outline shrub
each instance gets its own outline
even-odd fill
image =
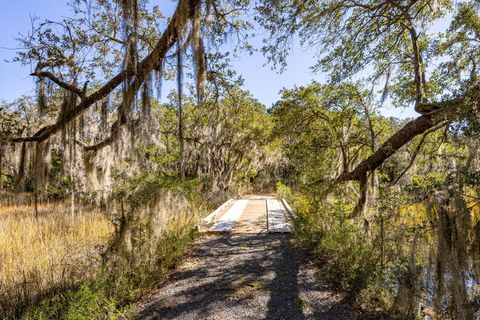
[[[290,200],[292,196],[292,193],[291,188],[285,185],[281,182],[277,182],[276,185],[276,195],[277,199],[285,199]]]
[[[130,268],[124,263],[110,263],[108,267],[99,270],[93,280],[85,282],[73,290],[55,294],[37,304],[28,308],[22,318],[26,320],[49,319],[67,319],[71,320],[90,319],[116,319],[133,318],[136,312],[134,303],[142,292],[152,289],[158,286],[168,272],[179,263],[195,237],[194,229],[190,226],[180,230],[169,230],[158,242],[149,245],[155,248],[155,264],[146,259]]]
[[[366,287],[368,282],[377,271],[378,253],[370,242],[363,240],[361,227],[355,220],[347,219],[352,207],[338,200],[330,202],[309,202],[306,197],[295,195],[293,199],[293,205],[298,216],[295,225],[295,231],[294,235],[297,241],[311,249],[315,257],[319,259],[325,269],[328,280],[348,290],[353,294],[357,294]]]
[[[96,270],[92,276],[78,281],[71,286],[62,290],[54,290],[39,301],[29,306],[23,315],[23,319],[111,319],[134,316],[134,303],[142,292],[156,288],[164,279],[166,274],[179,263],[196,235],[194,227],[197,220],[204,212],[204,202],[196,190],[195,181],[178,182],[172,177],[164,175],[146,175],[117,181],[117,185],[108,209],[109,216],[115,227],[115,231],[103,255],[102,267]]]

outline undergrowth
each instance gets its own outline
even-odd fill
[[[297,217],[294,222],[294,237],[296,242],[309,250],[319,266],[322,270],[322,277],[331,285],[339,289],[347,294],[347,299],[362,309],[367,310],[385,310],[390,308],[391,295],[385,289],[382,277],[381,251],[378,245],[378,239],[370,240],[366,235],[366,228],[356,221],[348,218],[352,206],[338,198],[327,201],[319,201],[313,197],[309,197],[298,193],[293,193],[283,190],[286,194],[291,194],[287,199],[292,205]]]
[[[134,268],[128,268],[101,269],[93,280],[82,284],[74,290],[55,294],[44,300],[40,304],[30,307],[21,319],[73,319],[125,319],[134,318],[136,314],[135,304],[144,292],[157,288],[164,279],[167,273],[179,263],[195,237],[195,233],[192,228],[185,228],[182,232],[170,231],[159,241],[155,244],[157,257],[157,263],[153,265],[141,265]]]
[[[144,294],[159,287],[167,274],[179,264],[196,236],[195,224],[200,216],[204,214],[208,206],[198,193],[195,181],[177,182],[168,176],[162,175],[137,175],[132,178],[120,177],[116,182],[116,186],[107,209],[107,215],[115,229],[110,240],[103,249],[100,266],[91,272],[91,276],[84,278],[70,286],[48,292],[26,306],[20,315],[20,319],[121,319],[134,318],[136,313],[135,305]]]
[[[101,252],[113,232],[113,227],[103,213],[95,209],[79,205],[74,215],[70,215],[69,203],[58,201],[40,204],[37,217],[27,195],[22,194],[18,197],[12,194],[3,198],[0,207],[0,319],[17,317],[26,306],[53,292],[67,290],[92,277],[94,273],[101,265]]]

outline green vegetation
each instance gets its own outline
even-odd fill
[[[277,197],[289,199],[298,215],[294,232],[298,244],[309,248],[330,281],[349,293],[350,300],[367,313],[402,319],[422,318],[472,320],[480,314],[480,75],[480,3],[475,0],[305,0],[214,1],[178,0],[173,15],[165,18],[158,6],[146,0],[74,0],[72,15],[61,21],[34,22],[32,32],[21,38],[15,61],[31,67],[36,84],[36,97],[24,97],[0,106],[0,185],[2,206],[0,256],[11,259],[1,285],[20,290],[0,290],[2,317],[36,319],[124,318],[132,316],[134,303],[146,292],[159,286],[167,273],[179,263],[196,236],[192,230],[198,219],[227,199],[248,192],[277,191]],[[231,68],[232,59],[259,48],[270,63],[281,70],[286,65],[292,43],[299,40],[300,45],[318,50],[318,61],[312,61],[314,70],[324,73],[326,81],[281,90],[281,98],[269,110],[243,87],[241,75]],[[100,241],[93,257],[85,257],[81,270],[90,270],[78,276],[64,263],[30,262],[24,270],[15,270],[16,258],[38,252],[41,262],[59,258],[50,253],[52,243],[70,254],[72,246],[83,246],[89,241]],[[417,111],[418,118],[402,120],[384,117],[379,110],[385,104]],[[248,37],[256,28],[267,32],[263,47],[253,49]],[[175,82],[175,89],[162,99],[162,81]],[[449,23],[447,32],[436,32],[440,24]],[[246,17],[254,10],[255,21]]]
[[[476,273],[479,219],[478,194],[478,169],[472,168],[477,146],[470,144],[470,137],[447,130],[440,131],[419,137],[388,159],[375,171],[368,175],[365,203],[361,203],[361,184],[335,182],[335,178],[355,167],[356,163],[374,153],[377,139],[381,141],[397,130],[401,123],[393,119],[386,119],[362,104],[368,100],[360,90],[351,91],[355,86],[343,87],[339,90],[314,83],[308,86],[284,91],[281,99],[272,110],[275,126],[276,138],[281,139],[285,155],[291,165],[291,173],[285,180],[295,187],[292,191],[281,183],[277,183],[277,194],[290,200],[298,216],[295,235],[299,243],[311,248],[332,283],[350,292],[352,298],[364,309],[389,311],[390,317],[413,318],[442,314],[446,318],[456,318],[463,312],[473,314],[478,307],[478,291],[466,283],[478,278]],[[457,306],[439,305],[442,299],[453,301],[463,300]],[[435,301],[430,306],[424,299]]]
[[[30,306],[25,312],[21,319],[119,319],[132,318],[136,315],[135,303],[142,293],[157,288],[165,278],[167,272],[173,268],[179,263],[194,238],[191,227],[180,230],[169,230],[157,243],[150,243],[153,248],[150,259],[145,259],[133,267],[119,266],[112,266],[98,271],[93,280],[85,282],[75,289],[62,293],[55,294],[41,301],[39,305]]]

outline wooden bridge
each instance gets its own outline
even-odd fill
[[[272,196],[264,196],[252,195],[241,199],[231,199],[226,202],[204,219],[198,227],[201,232],[214,233],[254,234],[271,233],[289,233],[292,229],[292,220],[294,213],[286,201],[276,199]]]

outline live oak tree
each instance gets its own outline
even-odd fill
[[[371,70],[368,80],[375,83],[385,74],[384,96],[390,91],[394,100],[402,103],[406,107],[411,104],[422,115],[408,123],[361,163],[336,177],[336,181],[358,180],[365,186],[366,176],[414,137],[446,121],[462,120],[469,111],[476,112],[478,102],[477,63],[478,14],[476,2],[460,2],[448,37],[433,42],[429,29],[440,18],[454,9],[451,1],[323,1],[289,2],[263,1],[258,4],[259,23],[272,33],[263,50],[274,63],[284,64],[293,36],[298,33],[302,44],[321,47],[321,57],[314,68],[329,72],[333,82],[339,82],[365,70]],[[228,27],[240,30],[246,26],[234,17],[248,2],[226,3],[191,1],[179,1],[176,10],[165,29],[158,33],[155,24],[161,15],[156,9],[152,15],[146,13],[146,2],[133,1],[86,3],[85,16],[81,19],[58,22],[47,21],[24,40],[26,50],[20,54],[21,61],[35,64],[33,75],[38,78],[38,102],[41,112],[45,111],[48,99],[47,88],[59,87],[64,97],[56,121],[47,125],[30,137],[10,137],[13,142],[36,142],[40,149],[44,141],[81,117],[85,110],[116,93],[120,95],[117,119],[106,138],[92,145],[81,144],[85,150],[97,150],[119,139],[122,130],[128,129],[131,135],[133,126],[146,117],[153,78],[162,76],[167,58],[176,60],[176,75],[178,86],[178,134],[180,149],[179,169],[183,176],[183,130],[182,107],[183,59],[187,46],[191,46],[195,70],[197,104],[201,106],[204,99],[207,74],[206,56],[203,38],[207,33],[213,37],[223,35]],[[433,69],[428,65],[450,52],[442,66],[454,61],[462,63],[453,77],[439,68]],[[142,89],[142,112],[135,116],[135,99]],[[116,20],[109,21],[107,11],[120,13],[123,24]],[[94,78],[98,79],[98,66],[102,66],[102,76],[108,80],[90,85]],[[441,85],[441,81],[434,80],[450,77],[449,88]],[[111,76],[115,63],[122,65],[120,72]],[[467,50],[458,50],[459,42],[451,39],[458,39]],[[86,31],[79,26],[85,23],[90,26]],[[85,51],[91,47],[96,49],[94,53]],[[211,77],[217,75],[212,69]],[[110,54],[114,58],[105,60]],[[60,29],[60,36],[54,29]],[[426,78],[432,72],[431,80]]]
[[[374,151],[374,142],[379,140],[379,130],[374,123],[378,117],[369,105],[369,96],[368,91],[362,89],[358,84],[346,83],[336,86],[314,82],[307,86],[282,91],[282,99],[276,103],[272,110],[275,122],[275,130],[277,135],[283,138],[288,149],[287,155],[292,163],[294,169],[299,174],[291,174],[303,183],[313,184],[326,177],[333,179],[343,172],[351,170],[362,159]],[[368,116],[373,127],[365,126]],[[318,165],[321,158],[324,165]]]
[[[20,40],[23,48],[15,60],[32,66],[32,75],[37,81],[37,102],[43,126],[30,136],[7,134],[4,142],[34,144],[38,155],[35,160],[36,167],[47,164],[41,158],[50,140],[61,133],[63,144],[69,148],[70,160],[75,161],[79,152],[88,153],[90,158],[107,146],[112,146],[114,150],[128,149],[135,141],[139,143],[149,136],[148,132],[152,127],[149,121],[152,99],[161,96],[163,78],[177,79],[177,136],[180,151],[177,166],[180,176],[185,176],[185,141],[183,111],[184,80],[188,75],[195,84],[195,99],[197,107],[201,109],[208,95],[220,96],[226,83],[234,80],[226,67],[228,55],[221,51],[226,34],[238,37],[238,47],[249,47],[244,41],[244,33],[249,25],[239,17],[247,2],[179,1],[173,15],[167,21],[157,6],[153,6],[147,1],[83,1],[75,0],[73,4],[75,16],[59,21],[33,22],[34,29]],[[92,132],[92,126],[85,126],[85,121],[101,123]],[[44,185],[44,181],[40,181],[39,186]],[[212,89],[206,90],[209,83]],[[189,74],[185,69],[194,71]],[[128,154],[122,153],[124,159]]]
[[[328,91],[319,89],[314,85],[285,92],[275,109],[276,124],[285,134],[284,148],[299,171],[294,176],[316,179],[300,186],[312,201],[302,201],[310,204],[303,231],[316,252],[326,252],[325,261],[340,259],[344,264],[335,266],[348,271],[346,276],[367,284],[369,269],[380,282],[396,279],[394,306],[403,317],[412,318],[419,316],[420,292],[432,299],[434,317],[451,317],[457,319],[475,319],[478,294],[468,283],[478,281],[478,244],[480,240],[478,217],[478,146],[479,97],[480,89],[478,80],[480,8],[478,1],[295,1],[266,1],[259,2],[257,21],[270,32],[263,49],[271,61],[281,67],[285,66],[292,45],[298,38],[303,46],[318,49],[318,61],[312,68],[327,73],[329,81],[328,89],[341,88],[353,79],[360,80],[371,89],[374,99],[365,104],[373,109],[387,100],[398,107],[414,109],[420,116],[403,124],[384,121],[380,126],[367,108],[359,131],[349,130],[349,136],[383,133],[375,139],[366,139],[371,143],[351,166],[342,166],[345,160],[332,161],[336,152],[341,153],[343,143],[331,144],[331,133],[349,125],[348,116],[342,116],[342,125],[332,125],[332,119],[317,111],[329,106],[324,100]],[[354,102],[355,95],[344,88],[334,95],[346,103]],[[445,33],[438,33],[435,28],[449,20],[450,25]],[[358,195],[350,188],[349,181],[358,181]],[[379,194],[368,202],[368,191],[375,191]],[[416,220],[419,210],[426,210],[423,219]],[[377,188],[367,186],[369,182],[377,180]],[[422,304],[427,310],[431,305],[425,300]],[[430,293],[421,286],[434,287]],[[354,140],[347,145],[355,148]],[[372,127],[372,118],[378,125]]]
[[[462,1],[456,6],[450,1],[411,0],[407,1],[336,1],[332,0],[318,1],[266,1],[260,2],[257,9],[261,14],[257,21],[271,33],[263,49],[273,63],[284,65],[294,38],[298,36],[302,45],[316,47],[319,51],[319,60],[314,69],[329,73],[332,83],[341,82],[361,73],[370,75],[364,79],[376,85],[385,74],[384,95],[390,91],[392,99],[406,108],[413,107],[420,115],[394,134],[366,159],[350,170],[343,172],[334,179],[338,182],[356,180],[364,184],[368,173],[374,170],[410,140],[443,122],[463,121],[470,114],[469,118],[478,118],[478,63],[480,58],[478,49],[478,1]],[[432,35],[432,26],[448,13],[453,13],[454,17],[448,35]],[[439,59],[445,60],[436,68]],[[458,67],[451,69],[447,67],[452,64]]]
[[[235,49],[250,49],[244,38],[248,24],[240,17],[248,2],[179,0],[171,17],[165,18],[159,8],[146,1],[91,0],[73,2],[73,15],[61,21],[33,21],[33,31],[20,38],[21,48],[15,61],[32,66],[32,76],[36,81],[38,114],[26,130],[2,130],[1,141],[3,149],[16,144],[16,153],[9,152],[8,156],[16,160],[12,169],[19,191],[31,190],[24,187],[25,177],[32,178],[36,202],[42,193],[49,192],[47,178],[52,176],[52,163],[55,174],[65,176],[66,191],[71,197],[71,214],[75,213],[75,203],[80,191],[84,197],[90,196],[90,190],[101,192],[100,199],[93,193],[96,200],[105,201],[106,197],[117,191],[122,194],[122,183],[143,176],[146,183],[139,183],[149,189],[148,181],[159,181],[155,195],[171,185],[160,180],[171,181],[170,175],[176,176],[187,185],[200,176],[218,197],[212,197],[212,202],[222,201],[233,180],[242,180],[258,162],[262,147],[255,144],[265,138],[260,122],[250,119],[267,117],[263,107],[246,93],[238,89],[241,80],[228,66],[229,53],[222,50],[227,37],[235,37],[238,44]],[[130,235],[143,232],[141,221],[156,218],[148,213],[151,199],[143,198],[147,203],[126,206],[120,196],[118,214],[112,218],[118,226],[112,249],[130,259],[137,253],[132,246]],[[175,127],[161,132],[163,110],[171,107],[159,104],[163,79],[176,80],[172,121]],[[168,164],[158,163],[152,150],[165,151],[172,137],[177,141],[173,150],[167,150]],[[232,129],[232,120],[245,124],[245,131]],[[2,169],[6,164],[2,155]]]
[[[464,190],[478,195],[478,164],[479,104],[480,22],[478,1],[422,0],[305,0],[260,0],[256,2],[257,22],[268,31],[263,52],[272,63],[284,68],[293,42],[298,36],[301,44],[318,50],[318,60],[312,67],[328,74],[330,81],[284,91],[269,116],[264,107],[242,89],[239,77],[229,67],[229,54],[222,49],[229,36],[235,40],[236,47],[251,50],[244,37],[252,22],[242,16],[252,3],[246,0],[178,0],[172,16],[167,18],[146,0],[78,0],[73,2],[74,15],[61,21],[36,21],[32,31],[20,39],[22,47],[16,60],[32,66],[32,77],[36,81],[38,114],[31,112],[32,103],[20,115],[0,110],[0,169],[7,168],[16,178],[10,183],[18,190],[25,190],[26,175],[37,177],[32,185],[36,195],[46,184],[52,162],[63,166],[69,182],[64,184],[73,198],[85,180],[98,187],[112,187],[106,176],[116,177],[117,205],[120,218],[116,235],[131,262],[135,260],[132,245],[144,232],[137,227],[143,217],[152,231],[152,209],[159,206],[150,202],[160,198],[164,186],[187,189],[198,180],[212,202],[219,202],[231,186],[255,178],[262,169],[275,178],[278,170],[291,184],[304,187],[318,204],[326,204],[325,198],[340,190],[344,193],[333,207],[336,215],[320,216],[337,228],[342,241],[351,235],[355,221],[363,222],[363,229],[351,239],[372,245],[372,254],[363,260],[368,265],[380,251],[381,279],[388,268],[401,267],[396,306],[410,316],[417,305],[416,297],[421,269],[416,262],[421,240],[435,246],[435,280],[437,288],[433,298],[436,309],[441,311],[445,292],[449,290],[453,317],[469,320],[473,314],[466,278],[474,268],[480,246],[480,223],[471,218]],[[420,199],[428,210],[428,221],[406,228],[392,212],[401,200],[390,193],[394,190],[413,202]],[[399,107],[412,108],[420,114],[416,119],[402,122],[381,117],[375,109],[387,101]],[[165,104],[159,102],[164,79],[176,81],[176,89]],[[437,34],[435,29],[447,17],[452,22],[446,34]],[[421,234],[429,226],[435,226],[435,233]],[[397,246],[385,244],[392,239],[402,244]],[[359,278],[367,272],[364,265]]]

